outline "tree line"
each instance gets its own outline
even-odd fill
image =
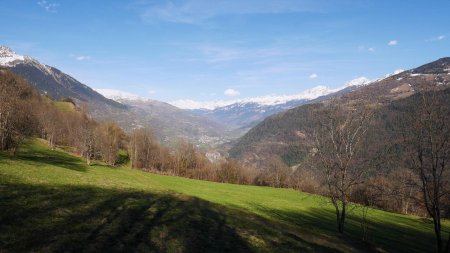
[[[73,152],[83,157],[89,166],[95,159],[113,166],[128,160],[132,168],[164,174],[226,183],[249,184],[298,189],[327,196],[335,208],[337,229],[340,234],[344,232],[349,205],[356,203],[401,213],[432,217],[438,252],[449,252],[450,237],[446,240],[442,231],[441,219],[450,216],[450,112],[448,102],[449,89],[439,92],[427,92],[418,94],[406,102],[394,104],[396,113],[390,115],[389,138],[382,142],[388,144],[385,148],[375,149],[371,137],[377,117],[388,117],[375,114],[379,111],[377,105],[368,105],[361,102],[348,104],[336,102],[322,107],[316,107],[314,122],[300,137],[306,145],[304,160],[296,166],[288,166],[281,156],[269,155],[264,163],[256,166],[229,159],[212,162],[191,143],[181,141],[171,149],[161,145],[150,128],[140,128],[127,133],[114,122],[98,122],[89,117],[87,106],[76,106],[73,100],[65,99],[64,104],[72,105],[72,109],[65,109],[48,97],[37,92],[23,79],[4,69],[0,69],[0,150],[7,150],[13,155],[24,140],[29,137],[39,137],[46,140],[52,149],[58,146],[71,147]],[[393,165],[389,162],[397,160],[402,161]],[[383,169],[392,166],[396,168]]]
[[[240,165],[236,160],[223,159],[214,163],[208,160],[205,154],[198,151],[194,145],[185,141],[181,141],[172,149],[162,146],[149,128],[134,129],[131,133],[127,133],[114,122],[97,122],[89,116],[87,105],[77,106],[72,99],[67,98],[62,101],[54,101],[50,98],[40,94],[22,78],[5,69],[0,69],[0,150],[5,150],[14,155],[17,149],[24,140],[29,137],[37,137],[47,140],[50,148],[63,147],[70,147],[72,152],[82,156],[88,165],[97,160],[113,166],[128,160],[132,168],[160,173],[212,181],[243,184],[252,184],[252,174]]]
[[[27,137],[37,137],[47,140],[49,146],[53,149],[57,147],[70,147],[72,152],[82,156],[88,165],[97,160],[113,166],[128,159],[132,168],[164,174],[180,176],[197,179],[228,183],[264,185],[276,187],[293,187],[286,181],[290,176],[290,170],[280,159],[273,157],[273,163],[271,167],[266,169],[258,169],[251,166],[247,166],[236,160],[224,158],[213,162],[207,159],[206,155],[198,150],[193,144],[181,140],[174,147],[170,149],[161,145],[150,128],[134,129],[128,134],[114,122],[97,122],[89,116],[89,109],[87,105],[77,106],[73,100],[69,98],[54,102],[51,98],[40,94],[22,78],[5,69],[0,69],[0,150],[8,150],[12,155]]]

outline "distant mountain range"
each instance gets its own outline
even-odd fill
[[[182,100],[172,103],[182,108],[186,108],[192,110],[195,114],[208,117],[210,119],[220,123],[226,125],[232,129],[238,130],[241,134],[246,132],[266,118],[274,114],[306,104],[313,103],[335,96],[345,94],[361,87],[399,73],[404,70],[398,70],[393,73],[376,80],[370,80],[364,77],[360,77],[347,82],[341,87],[334,89],[329,88],[325,86],[318,86],[300,93],[291,95],[273,96],[266,96],[249,98],[232,101],[220,101],[198,104],[190,100]]]
[[[203,117],[178,108],[169,104],[153,100],[135,100],[131,97],[127,99],[116,97],[107,98],[87,85],[83,84],[72,77],[53,67],[41,63],[37,60],[31,57],[17,54],[11,49],[5,46],[0,46],[0,66],[8,68],[13,72],[23,77],[41,92],[57,100],[65,98],[73,98],[78,105],[86,104],[89,108],[91,115],[98,120],[103,121],[116,121],[120,126],[129,131],[135,128],[150,126],[159,138],[166,143],[171,143],[181,139],[186,139],[200,145],[207,145],[221,143],[228,141],[226,128],[215,122]]]
[[[341,102],[363,101],[375,105],[381,116],[377,119],[376,128],[370,145],[382,149],[387,147],[382,138],[390,134],[387,130],[392,122],[387,121],[395,108],[394,103],[417,103],[418,96],[411,96],[421,91],[435,91],[440,92],[450,100],[449,94],[450,80],[450,58],[446,57],[411,70],[400,72],[372,82],[363,86],[337,94],[331,94]],[[312,116],[316,110],[322,106],[325,101],[330,103],[329,97],[325,96],[306,105],[299,106],[267,117],[234,143],[229,152],[232,157],[243,160],[250,164],[263,164],[268,157],[276,155],[282,158],[288,165],[293,166],[303,161],[308,154],[304,138],[306,129],[314,128]]]
[[[175,142],[180,138],[189,140],[199,145],[215,146],[230,141],[233,135],[227,127],[207,118],[176,107],[167,103],[155,100],[146,99],[130,93],[107,89],[97,89],[97,91],[107,97],[127,106],[127,113],[115,116],[115,118],[126,119],[132,120],[133,128],[145,127],[148,124],[160,134],[164,143],[170,143]]]
[[[264,135],[249,138],[255,133],[254,125],[257,129],[283,114],[277,114],[291,109],[337,97],[359,94],[360,90],[364,92],[372,87],[376,87],[372,94],[379,93],[378,89],[380,83],[404,80],[401,87],[397,87],[401,92],[387,90],[385,97],[402,95],[410,86],[406,87],[404,81],[412,79],[408,85],[415,87],[414,80],[431,79],[428,72],[443,72],[436,76],[431,77],[444,82],[448,76],[440,77],[448,72],[448,57],[416,69],[403,72],[399,71],[376,80],[372,80],[362,77],[345,83],[342,87],[335,89],[319,86],[297,94],[277,96],[266,96],[242,99],[231,101],[215,101],[199,105],[196,101],[186,100],[176,101],[171,104],[154,100],[142,98],[131,93],[109,89],[101,89],[95,90],[57,69],[41,63],[32,57],[19,55],[9,48],[4,46],[0,46],[0,66],[6,67],[25,78],[41,92],[55,99],[73,98],[78,105],[85,104],[89,107],[92,116],[101,121],[115,121],[127,131],[141,127],[151,127],[157,136],[165,143],[173,143],[180,139],[186,139],[198,145],[209,147],[229,143],[228,146],[236,142],[237,138],[243,136],[230,152],[236,157],[241,157],[243,149],[251,152],[251,148],[243,144],[250,143],[248,138],[264,144]]]

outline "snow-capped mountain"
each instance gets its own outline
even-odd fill
[[[55,99],[60,99],[68,97],[72,98],[80,103],[103,104],[114,107],[123,108],[123,105],[106,98],[89,87],[70,76],[53,67],[41,63],[37,60],[31,57],[17,54],[11,49],[5,46],[0,46],[0,66],[8,68],[13,72],[23,77],[33,85],[41,92]]]
[[[148,100],[127,92],[108,89],[100,89],[96,91],[68,75],[53,67],[41,63],[31,57],[17,54],[11,49],[5,46],[0,46],[0,66],[10,69],[14,73],[23,77],[39,91],[57,100],[64,98],[73,98],[78,105],[87,105],[92,116],[96,119],[102,121],[112,121],[116,122],[127,131],[141,127],[151,127],[158,138],[166,142],[171,142],[180,139],[187,139],[197,144],[203,144],[218,143],[226,141],[226,129],[219,124],[206,118],[175,107],[166,103],[154,100]]]
[[[334,94],[349,92],[359,87],[370,84],[372,81],[365,77],[360,77],[347,82],[341,87],[334,89],[321,85],[296,94],[288,95],[274,95],[254,97],[234,100],[224,101],[199,102],[191,100],[180,100],[171,103],[181,108],[191,110],[200,115],[206,116],[216,121],[229,126],[235,129],[247,130],[261,121],[265,118],[273,114],[305,104],[313,102]]]
[[[119,90],[111,89],[105,89],[95,88],[93,89],[107,98],[114,100],[118,102],[128,101],[132,101],[136,100],[141,101],[146,101],[149,99],[138,96],[138,95],[123,91]]]
[[[171,102],[170,103],[180,108],[193,110],[198,109],[214,110],[219,108],[226,107],[232,105],[238,104],[242,105],[247,104],[257,104],[262,106],[266,106],[277,105],[283,104],[293,100],[309,100],[335,92],[336,91],[325,86],[318,86],[311,89],[306,90],[300,93],[291,95],[272,95],[253,97],[231,100],[222,100],[208,101],[202,102],[191,100],[179,100]]]
[[[242,99],[209,101],[203,102],[191,100],[179,100],[170,103],[180,108],[191,110],[200,115],[206,116],[213,120],[229,126],[235,129],[247,130],[263,120],[265,118],[273,114],[305,104],[319,101],[335,95],[341,95],[372,83],[403,72],[403,70],[397,70],[392,73],[386,75],[380,78],[372,80],[365,77],[359,77],[346,82],[341,86],[337,88],[331,88],[321,85],[301,92],[296,94],[288,95],[272,95],[246,98]]]
[[[361,86],[369,84],[373,81],[365,77],[360,77],[346,82],[343,87],[342,87],[337,90],[340,90],[347,87],[354,86]]]
[[[213,110],[234,105],[257,104],[261,106],[266,106],[281,105],[296,100],[312,100],[322,96],[337,92],[351,86],[359,86],[366,85],[374,81],[364,77],[361,77],[345,82],[344,86],[334,89],[328,87],[323,85],[320,85],[296,94],[286,95],[272,95],[252,97],[240,99],[228,100],[200,101],[196,101],[187,99],[172,101],[171,104],[182,109],[197,110]]]
[[[13,66],[15,63],[20,62],[25,60],[25,57],[21,55],[16,54],[13,50],[5,46],[0,46],[0,65],[3,66]]]

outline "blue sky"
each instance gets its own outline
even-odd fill
[[[240,98],[275,94],[279,95],[297,93],[318,85],[324,85],[334,88],[341,86],[344,82],[360,76],[376,78],[400,68],[407,69],[450,55],[450,1],[404,1],[358,0],[324,1],[302,0],[181,0],[164,1],[138,0],[131,1],[10,0],[0,0],[0,15],[3,21],[0,31],[0,43],[12,47],[17,53],[33,56],[42,62],[56,67],[92,87],[117,89],[164,101],[187,99],[202,101]]]

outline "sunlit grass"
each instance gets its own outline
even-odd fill
[[[177,177],[157,175],[123,167],[115,168],[100,164],[88,166],[79,158],[60,150],[50,151],[43,140],[32,140],[23,146],[16,157],[10,157],[6,154],[0,155],[0,204],[2,211],[0,215],[0,251],[59,251],[63,249],[70,251],[140,251],[197,252],[212,251],[247,252],[251,251],[268,252],[289,252],[308,251],[315,252],[372,250],[377,247],[390,252],[434,252],[432,225],[428,220],[413,216],[400,215],[373,209],[369,210],[370,228],[370,244],[360,243],[361,234],[359,209],[355,209],[350,213],[344,238],[336,234],[333,209],[323,197],[286,189],[226,184],[194,180]],[[447,231],[450,224],[445,222]]]

